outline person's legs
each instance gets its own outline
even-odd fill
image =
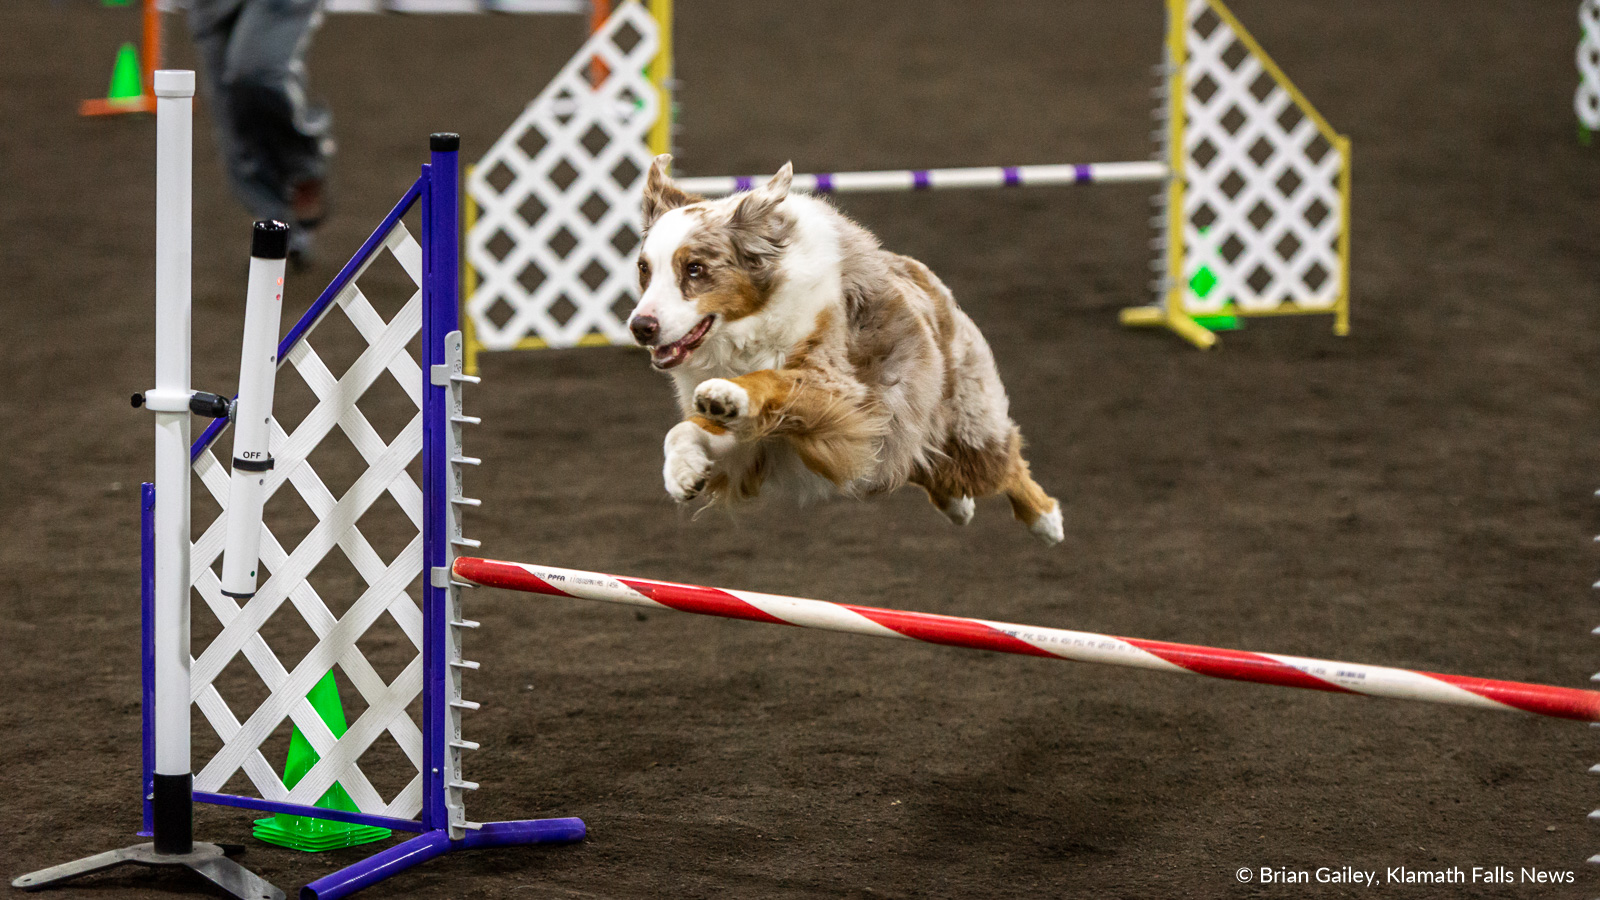
[[[321,16],[319,0],[246,0],[229,45],[223,79],[235,109],[245,114],[246,133],[266,152],[287,185],[326,175],[327,141],[332,120],[326,109],[312,105],[307,98],[305,56]]]
[[[293,223],[297,237],[293,246],[307,251],[309,235],[323,217],[323,184],[332,148],[328,111],[309,102],[306,91],[305,55],[321,17],[320,0],[246,0],[228,42],[220,82],[236,125],[235,137],[251,148],[255,169],[247,173],[249,183],[271,197],[272,209],[256,212]]]
[[[242,11],[241,0],[197,0],[191,11],[192,36],[201,59],[202,95],[208,104],[218,147],[231,188],[253,217],[287,219],[288,207],[261,149],[242,129],[240,111],[236,109],[225,81],[229,51]]]

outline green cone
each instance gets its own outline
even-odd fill
[[[347,847],[383,840],[391,836],[390,829],[281,813],[255,821],[253,833],[260,840],[288,848],[311,852]],[[336,739],[343,736],[348,728],[331,668],[306,697]],[[321,758],[296,726],[293,731],[284,769],[284,784],[292,789]],[[358,807],[341,784],[335,783],[315,804],[320,807],[347,812],[358,812]]]
[[[107,96],[109,100],[124,100],[140,98],[144,94],[137,47],[133,42],[127,42],[122,45],[117,54]]]

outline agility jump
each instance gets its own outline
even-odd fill
[[[1153,159],[1142,161],[797,174],[795,189],[823,193],[1155,183],[1151,303],[1122,311],[1124,324],[1164,326],[1200,348],[1211,347],[1218,339],[1197,317],[1332,315],[1335,334],[1349,332],[1350,142],[1322,116],[1220,0],[1166,0],[1167,26],[1156,94]],[[669,0],[652,0],[650,16],[638,3],[624,2],[474,166],[469,175],[465,330],[469,373],[479,352],[631,343],[625,325],[633,276],[631,254],[642,234],[639,203],[650,158],[670,150],[672,38]],[[744,190],[753,177],[678,177],[683,189],[710,196]],[[598,64],[612,74],[601,82],[587,77]]]
[[[478,664],[463,656],[464,635],[479,624],[465,617],[448,568],[457,549],[477,546],[462,534],[462,510],[478,502],[462,493],[462,431],[477,421],[463,412],[462,340],[459,325],[460,177],[456,134],[434,134],[423,171],[334,279],[275,347],[277,314],[267,309],[265,334],[247,324],[240,405],[190,389],[192,71],[157,72],[157,387],[137,397],[156,419],[156,481],[141,491],[143,642],[143,832],[154,840],[20,876],[12,884],[30,891],[125,864],[189,868],[240,900],[280,900],[285,894],[226,857],[239,849],[193,840],[192,808],[196,802],[267,812],[270,818],[314,820],[323,836],[349,826],[340,847],[400,831],[414,836],[307,885],[299,896],[334,900],[453,850],[580,841],[586,828],[576,817],[480,823],[467,818],[465,798],[479,786],[465,776],[465,755],[480,746],[465,735],[463,717],[480,705],[464,696],[463,680]],[[299,376],[317,400],[299,423],[287,423],[273,410],[264,450],[259,420],[234,431],[233,473],[217,454],[231,415],[261,415],[285,369]],[[337,494],[318,476],[316,451],[336,429],[367,464],[357,479]],[[251,261],[251,306],[282,277],[285,232],[259,227],[252,255],[278,258]],[[396,430],[375,428],[358,403],[379,380],[391,380],[414,405]],[[412,279],[387,316],[362,290],[361,276],[385,253]],[[365,344],[356,358],[338,371],[311,346],[316,329],[339,315]],[[310,697],[336,670],[365,703],[353,722],[330,722]],[[362,581],[358,597],[322,597],[310,578],[329,554],[342,554]],[[262,748],[275,734],[290,728],[314,750],[315,762],[292,778]],[[290,544],[291,531],[274,526],[272,498],[280,492],[296,494],[318,523]],[[301,655],[271,645],[266,625],[287,618],[308,627],[316,642]],[[191,538],[191,482],[211,495],[220,511]],[[255,533],[267,576],[257,585],[254,547],[238,537],[238,519],[258,519],[264,505],[269,519]],[[397,674],[385,677],[365,654],[383,645],[411,652]],[[412,535],[397,553],[381,553],[361,530],[374,525]],[[196,597],[221,629],[191,648]],[[381,738],[399,749],[401,771],[366,754]],[[190,740],[193,710],[199,710],[216,748]],[[190,442],[190,411],[216,418],[197,440]],[[278,368],[251,383],[250,368],[269,360]],[[402,220],[420,212],[420,241]],[[328,807],[335,792],[345,794],[351,808]],[[407,470],[420,459],[420,484]],[[390,512],[373,509],[388,496]],[[255,703],[251,687],[268,695]]]
[[[872,636],[913,640],[963,648],[1206,676],[1253,683],[1509,711],[1590,722],[1600,721],[1600,692],[1325,660],[1120,637],[967,618],[851,605],[753,592],[673,583],[461,556],[453,565],[455,577],[470,583],[528,593],[671,610],[709,616]]]

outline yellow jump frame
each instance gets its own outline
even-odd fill
[[[1349,282],[1351,167],[1351,145],[1348,137],[1338,134],[1221,0],[1168,0],[1166,97],[1167,103],[1166,159],[1173,174],[1166,187],[1164,209],[1165,273],[1156,286],[1157,301],[1152,305],[1123,309],[1118,318],[1124,326],[1163,326],[1200,349],[1209,349],[1219,341],[1216,334],[1196,319],[1205,316],[1234,316],[1333,315],[1335,335],[1343,336],[1349,333]],[[1195,86],[1207,76],[1193,77],[1189,44],[1197,29],[1197,10],[1209,10],[1245,51],[1237,67],[1252,59],[1303,116],[1309,120],[1337,158],[1336,190],[1337,200],[1329,214],[1336,216],[1337,231],[1331,300],[1326,292],[1309,304],[1291,298],[1272,304],[1235,302],[1231,297],[1219,308],[1197,310],[1194,303],[1197,250],[1190,229],[1190,181],[1197,163],[1186,128],[1194,112]]]

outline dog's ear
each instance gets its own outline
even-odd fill
[[[648,229],[660,216],[669,211],[702,199],[680,190],[667,175],[666,171],[672,160],[671,154],[662,154],[654,158],[647,175],[643,200],[644,227]]]
[[[766,217],[788,196],[793,178],[793,161],[785,163],[775,175],[760,187],[749,192],[736,207],[733,216],[734,222],[744,224],[753,223]]]
[[[745,195],[735,207],[730,217],[728,233],[736,261],[748,273],[757,289],[765,294],[774,287],[782,251],[789,243],[794,225],[793,215],[779,213],[778,206],[788,196],[793,174],[793,163],[786,163],[768,182]]]
[[[792,160],[786,162],[763,187],[762,191],[774,195],[780,200],[790,192],[794,170]]]

